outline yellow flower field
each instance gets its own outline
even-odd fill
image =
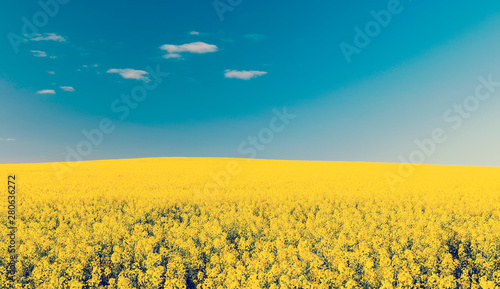
[[[83,162],[58,179],[51,164],[0,165],[0,175],[4,180],[1,188],[3,212],[7,212],[7,175],[16,173],[18,245],[16,288],[500,288],[500,168],[440,166],[419,166],[413,174],[391,192],[384,175],[387,170],[397,171],[397,164],[255,160],[204,158],[158,158]],[[7,289],[7,218],[2,216],[0,283]]]

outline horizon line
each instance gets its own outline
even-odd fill
[[[28,162],[6,163],[0,163],[0,166],[17,165],[27,165],[59,163],[77,163],[107,161],[133,160],[156,159],[181,159],[179,158],[188,159],[222,159],[245,160],[250,161],[254,160],[265,161],[274,161],[297,162],[319,162],[342,163],[354,163],[377,164],[396,165],[405,164],[409,164],[417,166],[442,166],[465,167],[493,168],[500,168],[500,166],[491,166],[469,165],[438,164],[434,163],[426,163],[418,164],[398,162],[388,162],[366,161],[347,161],[325,160],[304,160],[282,159],[274,159],[268,158],[264,159],[258,158],[249,158],[227,157],[197,157],[175,156],[159,157],[148,157],[126,158],[97,159],[92,160],[74,161],[57,161],[35,162]]]

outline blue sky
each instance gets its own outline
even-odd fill
[[[254,149],[256,158],[311,160],[400,162],[402,157],[408,159],[418,147],[415,142],[431,138],[434,129],[442,129],[447,138],[421,160],[425,163],[500,166],[500,126],[500,88],[483,101],[454,129],[450,113],[447,120],[442,116],[475,92],[480,77],[500,80],[499,33],[500,5],[499,1],[442,1],[435,3],[420,0],[382,1],[216,1],[42,1],[42,6],[35,1],[6,2],[1,12],[0,79],[0,163],[65,161],[82,141],[89,141],[82,131],[96,130],[103,119],[110,120],[115,130],[103,134],[102,141],[92,145],[92,151],[79,156],[84,160],[126,158],[183,156],[194,157],[254,157],[240,148],[251,148],[248,137],[263,135],[277,111],[295,115],[282,131],[273,131],[272,139]],[[143,91],[145,84],[154,87],[136,107],[129,107],[126,118],[111,107],[113,103],[133,91]],[[149,68],[168,73],[159,84]],[[346,56],[341,47],[343,42],[358,51]],[[362,47],[356,47],[356,37],[370,41]],[[367,36],[358,36],[357,27]]]

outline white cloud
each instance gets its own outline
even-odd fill
[[[199,35],[200,33],[196,31],[192,31],[188,33],[191,35]]]
[[[201,54],[205,53],[209,53],[219,51],[216,45],[209,44],[202,42],[187,43],[189,44],[178,45],[166,44],[161,46],[160,49],[165,50],[169,53],[163,57],[168,58],[178,58],[181,56],[177,53],[187,52]],[[168,55],[171,54],[171,56]]]
[[[148,72],[142,70],[138,70],[127,68],[125,69],[110,69],[106,72],[109,73],[117,73],[121,76],[126,79],[146,80],[149,79],[143,75],[148,75]]]
[[[37,34],[37,37],[30,39],[32,41],[52,41],[65,42],[66,40],[65,38],[61,36],[54,33],[46,33],[44,34]]]
[[[71,86],[60,86],[61,89],[68,92],[73,92],[76,90]]]
[[[98,67],[98,64],[94,64],[94,65],[91,66],[93,67]]]
[[[0,141],[14,141],[17,139],[7,138],[0,138]]]
[[[53,90],[47,89],[43,90],[42,90],[35,92],[38,94],[55,94],[57,93]]]
[[[241,70],[243,71],[231,70],[227,69],[224,74],[226,78],[234,78],[246,80],[267,74],[267,72],[263,71],[249,71]]]
[[[35,57],[47,57],[47,56],[46,52],[37,50],[30,50],[30,52],[32,52]]]
[[[49,74],[54,75],[55,75],[55,72],[53,71],[47,71]]]

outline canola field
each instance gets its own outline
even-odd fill
[[[213,158],[158,158],[82,162],[58,179],[51,164],[0,165],[2,203],[2,233],[0,237],[0,285],[8,289],[7,271],[9,256],[7,249],[7,175],[16,173],[17,205],[16,214],[18,252],[14,288],[358,288],[500,288],[500,168],[444,166],[420,166],[394,190],[390,190],[384,175],[387,170],[398,171],[395,164],[253,160]]]

